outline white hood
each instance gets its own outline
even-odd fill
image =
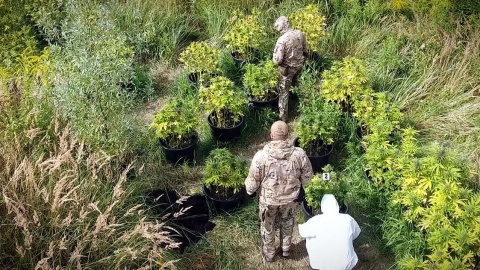
[[[357,238],[361,231],[356,221],[349,214],[340,214],[338,204],[335,198],[332,194],[325,194],[322,199],[321,204],[321,209],[324,214],[316,215],[303,224],[299,224],[299,232],[302,237],[306,238],[306,246],[309,257],[310,264],[312,268],[322,270],[351,270],[356,264],[358,259],[353,247],[353,240]]]
[[[325,194],[322,199],[321,202],[321,210],[323,214],[339,214],[339,207],[338,203],[335,198],[334,195],[330,194]]]

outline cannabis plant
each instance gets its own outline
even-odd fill
[[[322,75],[323,79],[321,83],[321,94],[329,101],[333,101],[342,104],[346,110],[352,111],[353,102],[360,96],[371,92],[371,88],[369,85],[365,67],[362,61],[356,58],[350,57],[345,57],[342,62],[338,61],[334,62],[330,70],[324,71]]]
[[[243,115],[245,106],[247,102],[246,96],[235,88],[234,83],[227,78],[220,76],[221,77],[216,77],[211,80],[211,84],[207,87],[201,86],[199,93],[200,102],[208,113],[211,113],[209,117],[213,125],[220,128],[229,128],[235,126]]]
[[[243,60],[251,60],[253,57],[253,50],[258,49],[266,35],[265,29],[259,22],[259,18],[260,14],[258,10],[253,10],[253,12],[249,15],[236,11],[228,21],[228,31],[224,38],[227,44],[227,47],[233,52],[239,53]]]
[[[275,97],[276,93],[276,88],[278,81],[278,70],[273,61],[269,60],[263,62],[258,65],[248,64],[245,67],[246,71],[244,76],[243,83],[248,92],[251,96],[253,100],[262,101],[267,101]]]
[[[311,207],[316,211],[320,211],[321,201],[323,195],[328,194],[333,194],[337,201],[340,206],[343,205],[347,194],[349,190],[349,186],[347,182],[342,178],[338,177],[336,172],[334,172],[332,165],[328,165],[323,168],[324,173],[329,173],[329,180],[324,180],[322,174],[315,174],[312,180],[309,184],[305,186],[305,197],[308,204]]]
[[[320,43],[322,38],[325,34],[325,30],[324,29],[326,25],[325,22],[326,18],[321,14],[318,6],[314,5],[309,5],[301,9],[294,12],[289,16],[289,20],[292,28],[302,31],[304,33],[306,40],[308,49],[314,52],[318,52]]]
[[[196,101],[183,101],[179,99],[174,99],[159,110],[149,128],[154,131],[156,138],[162,140],[168,148],[180,149],[189,146],[191,143],[193,138],[196,134],[195,128],[198,126],[199,120]]]
[[[304,148],[309,153],[315,153],[324,144],[332,144],[338,136],[338,132],[342,114],[341,110],[338,104],[325,101],[322,97],[317,97],[308,102],[300,104],[299,112],[301,116],[300,121],[296,127],[296,132],[299,138],[300,147]]]
[[[185,65],[185,69],[190,73],[198,73],[200,82],[207,82],[211,76],[219,71],[219,50],[204,41],[200,42],[192,42],[181,54],[179,60]]]
[[[248,169],[246,161],[234,156],[231,152],[224,148],[212,150],[206,160],[206,164],[204,172],[203,179],[205,186],[210,189],[214,188],[221,196],[225,196],[230,192],[236,193],[243,188],[245,179],[248,173]]]

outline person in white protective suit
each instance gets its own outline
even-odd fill
[[[306,223],[298,225],[300,235],[306,239],[306,246],[309,257],[311,269],[320,270],[350,270],[356,265],[358,258],[353,247],[353,242],[359,235],[361,231],[356,221],[350,215],[339,213],[339,206],[335,198],[332,194],[325,194],[322,199],[321,204],[321,210],[323,214],[317,215],[309,219]]]

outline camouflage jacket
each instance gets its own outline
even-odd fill
[[[311,164],[304,150],[297,147],[293,147],[288,141],[279,140],[268,143],[263,149],[256,153],[252,161],[248,176],[245,181],[246,189],[248,194],[254,194],[259,188],[260,202],[270,205],[283,205],[293,201],[298,197],[301,184],[305,185],[309,183],[313,174]]]
[[[307,50],[306,41],[304,35],[301,31],[288,28],[278,40],[277,40],[273,55],[273,62],[278,65],[284,67],[292,67],[299,68],[304,64],[305,58],[304,54],[306,54]]]

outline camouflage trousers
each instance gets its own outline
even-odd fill
[[[276,231],[277,227],[280,231],[280,240],[283,251],[288,251],[290,250],[292,235],[294,224],[299,208],[299,202],[291,202],[284,205],[269,205],[260,203],[260,210],[259,212],[261,224],[262,250],[265,256],[271,259],[275,256],[276,252],[275,241]]]
[[[289,91],[294,77],[300,71],[301,67],[281,67],[280,65],[279,69],[280,73],[279,82],[279,105],[280,119],[285,122],[287,122],[288,115],[288,111]]]

